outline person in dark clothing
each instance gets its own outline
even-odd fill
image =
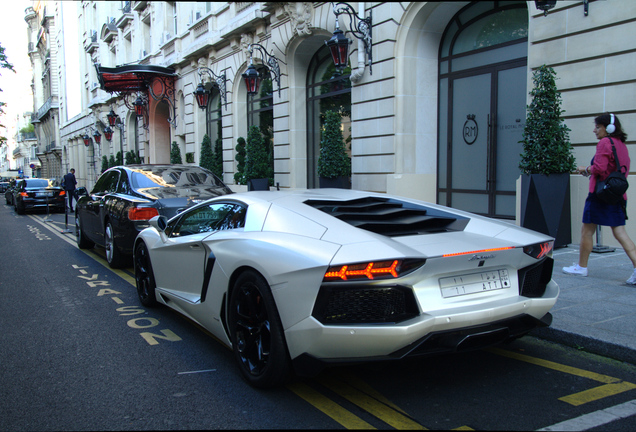
[[[68,205],[71,212],[73,211],[73,199],[75,196],[75,187],[77,183],[75,176],[75,171],[72,167],[69,172],[63,178],[62,184],[67,194],[68,198]]]

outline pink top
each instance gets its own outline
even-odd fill
[[[597,180],[604,180],[611,172],[616,170],[616,164],[612,149],[612,145],[608,137],[603,137],[597,145],[596,150],[590,170],[591,173],[589,185],[589,192],[594,193]],[[622,170],[626,177],[628,176],[630,167],[630,157],[626,145],[618,138],[612,137],[612,138]],[[623,199],[627,199],[626,194]]]

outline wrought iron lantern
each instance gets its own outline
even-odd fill
[[[246,84],[248,94],[253,95],[257,94],[261,80],[259,74],[257,70],[250,60],[250,64],[246,72],[242,74]]]
[[[135,111],[137,116],[140,117],[144,115],[145,103],[141,97],[142,96],[138,96],[134,104]]]
[[[200,81],[194,93],[198,106],[202,109],[208,108],[209,98],[211,94],[211,87],[215,84],[219,91],[221,97],[227,110],[226,76],[225,73],[217,75],[210,69],[206,67],[200,67],[198,70]],[[211,81],[205,84],[203,78],[204,73],[208,74]]]
[[[262,78],[255,66],[253,64],[253,48],[258,49],[261,53],[263,61],[267,66],[270,74],[277,83],[279,97],[281,92],[280,79],[281,74],[280,70],[279,61],[274,55],[268,54],[263,46],[259,44],[251,44],[247,47],[250,54],[250,63],[246,72],[242,74],[247,87],[248,94],[253,95],[257,94],[260,83]]]
[[[348,66],[349,45],[353,42],[347,38],[339,27],[338,21],[336,18],[336,28],[331,39],[325,42],[326,45],[329,49],[336,69],[340,72]]]
[[[118,115],[114,112],[115,111],[111,108],[110,112],[107,115],[109,126],[115,126]]]
[[[113,134],[113,129],[109,126],[107,126],[104,130],[104,135],[107,141],[109,142],[112,140]],[[110,119],[109,117],[109,121],[110,123]]]
[[[332,3],[333,7],[333,12],[336,17],[336,25],[332,38],[324,43],[329,47],[335,67],[341,72],[347,66],[350,41],[339,28],[339,15],[344,14],[348,15],[350,20],[349,30],[358,39],[363,41],[365,51],[368,61],[370,74],[372,74],[372,10],[369,11],[369,16],[361,19],[355,12],[352,6],[344,2],[337,3]]]

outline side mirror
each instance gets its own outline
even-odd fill
[[[150,225],[154,228],[161,233],[163,233],[163,232],[167,226],[167,218],[162,215],[158,215],[160,216],[155,216],[149,220]]]
[[[86,187],[80,187],[76,189],[76,192],[77,196],[87,196],[89,195],[87,190]]]

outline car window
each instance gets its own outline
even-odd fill
[[[115,170],[104,173],[98,180],[95,185],[91,193],[95,194],[102,193],[114,193],[117,189],[117,185],[119,177],[119,172]]]
[[[124,194],[131,194],[132,190],[130,186],[129,177],[126,171],[122,171],[121,174],[119,187],[118,192]]]
[[[225,186],[222,182],[210,172],[200,167],[191,166],[186,168],[180,167],[175,167],[155,166],[147,169],[133,170],[130,182],[133,188],[138,190],[142,189],[162,187],[170,187],[174,186],[181,187],[204,186]]]
[[[48,180],[44,179],[34,179],[30,180],[26,180],[26,187],[33,188],[40,188],[46,187],[50,186]]]
[[[245,207],[231,203],[211,203],[211,204],[199,207],[183,215],[172,228],[170,233],[170,237],[181,237],[200,233],[239,228],[244,227],[246,210]]]

